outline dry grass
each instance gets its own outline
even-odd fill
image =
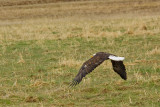
[[[37,0],[31,1],[25,0],[21,1],[19,0],[15,0],[15,2],[11,1],[3,2],[5,1],[1,0],[1,4],[2,4],[0,11],[1,14],[0,17],[1,20],[16,19],[20,19],[24,20],[26,19],[45,18],[43,17],[50,18],[56,18],[77,17],[98,17],[109,17],[113,18],[113,16],[117,17],[124,16],[137,16],[159,15],[160,3],[159,1],[155,0],[146,0],[148,1],[140,0],[135,0],[137,1],[129,0],[113,0],[115,1],[107,0],[99,0],[101,1],[93,0],[91,1],[89,0],[72,2],[58,3],[51,3],[55,1],[47,0]],[[24,2],[23,5],[18,5],[22,3],[17,2]]]
[[[0,40],[4,41],[5,40],[32,40],[57,39],[64,39],[74,37],[83,37],[88,38],[92,37],[96,38],[103,37],[116,38],[121,36],[127,34],[130,36],[143,36],[144,38],[148,35],[156,35],[160,33],[158,25],[160,18],[159,20],[159,17],[154,18],[146,17],[144,18],[139,18],[135,20],[125,19],[115,19],[113,22],[111,19],[101,20],[97,19],[88,21],[87,22],[83,19],[78,19],[80,20],[74,19],[71,24],[70,19],[58,19],[54,20],[50,19],[41,19],[34,21],[36,20],[22,21],[22,22],[18,24],[6,25],[0,27]],[[149,28],[145,29],[144,29],[144,25]],[[152,21],[156,21],[158,23],[152,23]]]
[[[49,3],[52,1],[42,0],[40,4],[39,1],[34,0],[35,4],[30,3],[30,0],[22,5],[14,4],[20,2],[25,2],[25,0],[21,1],[15,0],[15,2],[5,1],[1,0],[2,4],[5,2],[4,4],[9,3],[7,4],[13,3],[13,6],[8,6],[2,5],[0,11],[1,12],[0,19],[0,41],[9,40],[25,40],[60,39],[65,39],[69,37],[87,37],[85,38],[94,37],[106,37],[115,38],[123,35],[128,34],[132,36],[141,35],[155,35],[159,33],[159,17],[155,16],[157,12],[160,2],[158,1],[154,1],[150,0],[146,1],[132,1],[128,0],[124,1],[120,0],[110,1],[105,1],[103,0],[99,1],[93,0],[95,1],[81,1],[62,3]],[[130,17],[133,17],[137,20],[130,20]],[[152,21],[156,21],[158,23],[152,23]],[[42,4],[46,2],[48,4]],[[115,18],[117,20],[111,20]],[[145,16],[146,13],[146,17],[140,17]],[[114,42],[109,42],[112,44]]]
[[[78,67],[79,68],[83,63],[83,61],[78,61],[74,59],[68,59],[64,58],[60,60],[59,65],[62,66],[66,66],[71,68],[74,67],[72,68],[77,68]]]
[[[148,52],[147,51],[147,55],[160,55],[160,48],[159,47],[155,47],[155,48]]]

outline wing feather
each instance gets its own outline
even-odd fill
[[[78,84],[82,81],[83,77],[84,77],[89,73],[91,72],[98,66],[107,59],[106,58],[106,57],[102,55],[96,55],[90,59],[83,64],[75,78],[73,80],[71,84],[69,85],[74,86]]]
[[[113,68],[114,71],[120,75],[122,79],[126,80],[127,78],[126,70],[124,65],[122,61],[115,61],[111,60]]]

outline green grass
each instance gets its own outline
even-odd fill
[[[153,36],[149,35],[144,38],[143,36],[136,36],[132,37],[125,34],[119,37],[110,39],[107,37],[92,38],[74,37],[69,38],[65,39],[53,40],[27,40],[4,42],[0,47],[0,53],[1,57],[0,68],[0,94],[1,98],[0,101],[0,105],[5,106],[9,106],[13,105],[18,106],[22,105],[25,106],[75,106],[114,106],[112,107],[121,106],[142,106],[149,107],[151,106],[156,107],[160,106],[160,81],[159,77],[160,73],[160,69],[158,65],[157,66],[160,56],[159,54],[147,55],[146,52],[155,48],[155,45],[159,47],[159,41],[157,41],[158,35]],[[103,65],[95,69],[95,71],[85,77],[81,83],[77,86],[73,88],[68,88],[68,85],[77,73],[81,65],[85,60],[89,59],[91,55],[99,51],[103,51],[113,53],[121,56],[125,56],[126,60],[123,62],[126,64],[128,79],[127,81],[122,80],[117,74],[113,72],[110,62],[106,61]],[[81,61],[76,65],[71,66],[68,62],[62,65],[63,60],[67,61],[68,60]],[[148,62],[136,62],[136,60],[144,60]],[[114,42],[114,44],[109,44],[110,40]],[[149,62],[151,60],[155,60],[158,62]],[[153,44],[148,46],[148,43]],[[134,65],[128,65],[134,63]]]

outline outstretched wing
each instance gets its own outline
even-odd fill
[[[113,68],[114,71],[120,75],[122,79],[126,80],[127,78],[126,70],[124,65],[122,61],[115,61],[111,60]]]
[[[92,72],[92,70],[89,70],[89,66],[88,69],[84,67],[86,66],[84,65],[83,65],[76,76],[73,80],[71,84],[70,85],[70,86],[74,86],[78,84],[82,81],[82,78],[86,76],[88,73]],[[91,68],[90,67],[90,69],[91,69]]]
[[[105,61],[107,57],[106,58],[105,54],[98,54],[96,55],[87,61],[83,64],[75,78],[73,80],[71,84],[70,85],[70,86],[74,86],[78,84],[82,81],[83,77],[84,77],[89,73],[91,72],[98,66],[103,62]]]

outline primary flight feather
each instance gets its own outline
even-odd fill
[[[127,79],[127,76],[125,67],[123,63],[124,57],[119,57],[115,55],[108,53],[103,52],[99,52],[95,54],[94,55],[94,56],[85,62],[83,64],[75,78],[73,80],[71,84],[69,85],[74,86],[78,84],[82,81],[83,77],[84,77],[89,73],[91,72],[98,66],[106,60],[110,59],[112,64],[113,70],[120,75],[121,78],[125,80]]]

